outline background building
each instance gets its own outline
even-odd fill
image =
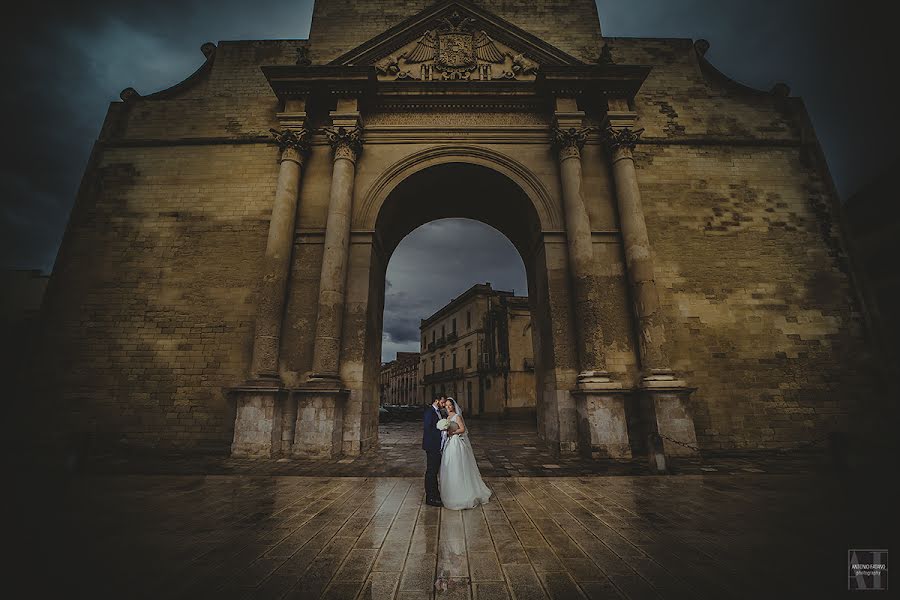
[[[422,322],[420,327],[422,348],[420,364],[423,398],[430,398],[436,393],[445,393],[454,397],[467,414],[526,415],[534,413],[536,400],[531,317],[527,297],[519,297],[508,291],[493,290],[489,283],[475,285]]]
[[[419,402],[419,374],[418,367],[420,354],[413,352],[398,352],[395,360],[384,364],[381,371],[380,388],[380,405],[396,405],[415,404]]]

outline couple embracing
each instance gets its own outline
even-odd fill
[[[467,429],[459,406],[453,399],[441,395],[435,397],[432,404],[425,408],[423,422],[423,445],[427,458],[427,465],[425,477],[426,504],[456,510],[472,508],[488,502],[492,493],[482,480],[468,437]]]

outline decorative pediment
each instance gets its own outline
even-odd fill
[[[507,80],[534,81],[542,65],[564,66],[585,64],[577,59],[537,38],[491,13],[465,2],[444,2],[422,12],[333,61],[331,64],[351,66],[370,65],[375,67],[378,81],[474,81]]]

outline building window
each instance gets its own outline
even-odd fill
[[[432,374],[436,373],[435,372],[435,360],[433,357],[431,360]]]
[[[452,333],[456,333],[456,318],[453,318],[452,321],[451,331]]]
[[[446,370],[445,361],[445,356],[443,353],[441,356],[441,370],[442,372]]]
[[[441,328],[442,334],[442,338],[443,340],[446,336],[445,331],[445,325],[442,325]]]
[[[471,348],[466,348],[467,363],[467,367],[472,367],[472,357]]]
[[[471,329],[471,312],[470,310],[466,312],[467,326],[467,330]]]
[[[452,368],[455,369],[457,368],[457,356],[456,352],[453,352],[452,357]]]

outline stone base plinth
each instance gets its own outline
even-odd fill
[[[639,392],[641,416],[650,434],[660,434],[666,456],[695,455],[697,443],[694,421],[688,405],[688,398],[695,388],[688,387],[680,380],[659,380],[645,379]],[[684,445],[676,443],[670,440],[676,440]]]
[[[288,390],[276,385],[249,385],[230,389],[236,401],[236,411],[233,440],[231,451],[232,457],[250,457],[269,458],[279,455],[281,448],[283,406],[288,394]]]
[[[294,390],[293,394],[297,404],[297,415],[291,454],[296,457],[327,458],[339,456],[342,451],[343,423],[343,411],[349,389],[313,387]]]
[[[630,459],[632,455],[628,434],[625,406],[626,391],[612,382],[596,382],[578,389],[572,392],[576,399],[576,406],[578,425],[578,445],[580,454],[597,459],[607,458],[618,459]]]

